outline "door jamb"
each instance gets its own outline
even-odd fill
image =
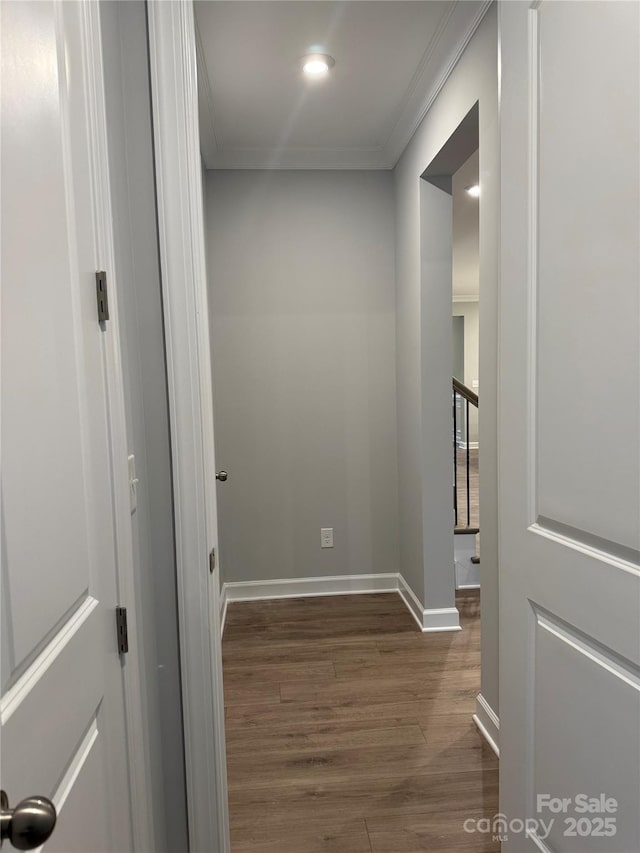
[[[192,1],[160,2],[147,2],[160,258],[165,328],[174,492],[178,598],[189,839],[191,851],[213,850],[222,853],[230,851],[226,768],[219,601],[219,572],[209,570],[209,552],[217,543],[217,528],[210,351],[208,320],[201,163],[199,139],[194,11]]]
[[[85,54],[83,58],[87,95],[89,151],[96,238],[95,250],[96,268],[109,271],[111,318],[102,332],[110,447],[116,563],[119,604],[127,607],[130,636],[136,636],[136,602],[133,548],[129,495],[128,450],[117,297],[117,287],[107,141],[107,121],[99,4],[86,3],[81,6],[80,16]],[[134,850],[144,851],[153,848],[152,802],[149,785],[151,776],[150,757],[145,732],[142,697],[143,650],[140,646],[128,655],[122,668],[126,725],[126,744]],[[115,616],[114,612],[114,643],[115,639]]]

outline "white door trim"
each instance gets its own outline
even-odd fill
[[[500,756],[499,741],[499,735],[500,725],[499,718],[481,693],[476,696],[476,712],[472,717],[478,729],[499,759]]]
[[[99,5],[85,2],[82,6],[82,23],[85,48],[84,67],[87,95],[89,148],[96,228],[96,247],[97,269],[107,270],[109,284],[110,319],[106,324],[102,335],[107,395],[107,413],[109,424],[118,588],[120,605],[127,607],[129,637],[137,637],[133,546],[129,497],[128,450],[126,426],[124,384],[122,371],[115,257],[114,252],[107,138],[107,123]],[[154,837],[149,783],[151,776],[150,756],[145,731],[142,698],[142,679],[145,669],[142,648],[134,646],[126,657],[123,673],[127,739],[127,759],[131,793],[131,809],[134,849],[140,851],[152,849]]]
[[[173,475],[180,647],[190,850],[226,853],[230,850],[228,817],[220,629],[218,572],[209,573],[209,551],[217,542],[211,389],[201,166],[199,140],[194,15],[191,1],[169,2],[148,2],[148,16],[160,255],[166,344]]]

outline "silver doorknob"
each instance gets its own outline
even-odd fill
[[[220,481],[221,482],[226,482],[228,478],[228,474],[226,471],[222,470],[216,473],[216,479]]]
[[[50,836],[55,826],[57,818],[56,810],[53,804],[49,799],[39,796],[31,796],[21,801],[14,809],[10,809],[7,796],[5,791],[0,791],[0,845],[6,838],[15,849],[28,850],[41,846]]]

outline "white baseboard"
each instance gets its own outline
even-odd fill
[[[397,574],[397,590],[406,606],[418,625],[421,631],[423,630],[423,619],[424,609],[421,603],[413,591],[402,576],[403,575]]]
[[[230,602],[254,601],[276,599],[356,594],[364,594],[398,592],[422,632],[449,631],[460,630],[459,613],[455,607],[449,608],[425,610],[416,595],[399,573],[382,573],[376,574],[253,581],[224,583],[221,595],[221,628],[224,632],[227,607]]]
[[[459,613],[456,607],[451,608],[429,609],[423,610],[423,621],[422,632],[457,631],[461,630],[459,619]]]
[[[499,743],[499,731],[500,725],[498,716],[480,693],[476,699],[476,713],[472,716],[477,727],[485,739],[498,757],[500,756]]]
[[[223,586],[220,595],[220,615],[221,637],[224,633],[224,631],[228,607],[227,584],[223,584]]]
[[[388,574],[378,574],[266,580],[225,583],[223,589],[229,602],[244,601],[254,601],[274,599],[383,592],[398,591],[398,574]]]

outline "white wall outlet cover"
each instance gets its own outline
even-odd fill
[[[333,528],[321,528],[321,548],[331,548],[334,546],[333,537]]]

